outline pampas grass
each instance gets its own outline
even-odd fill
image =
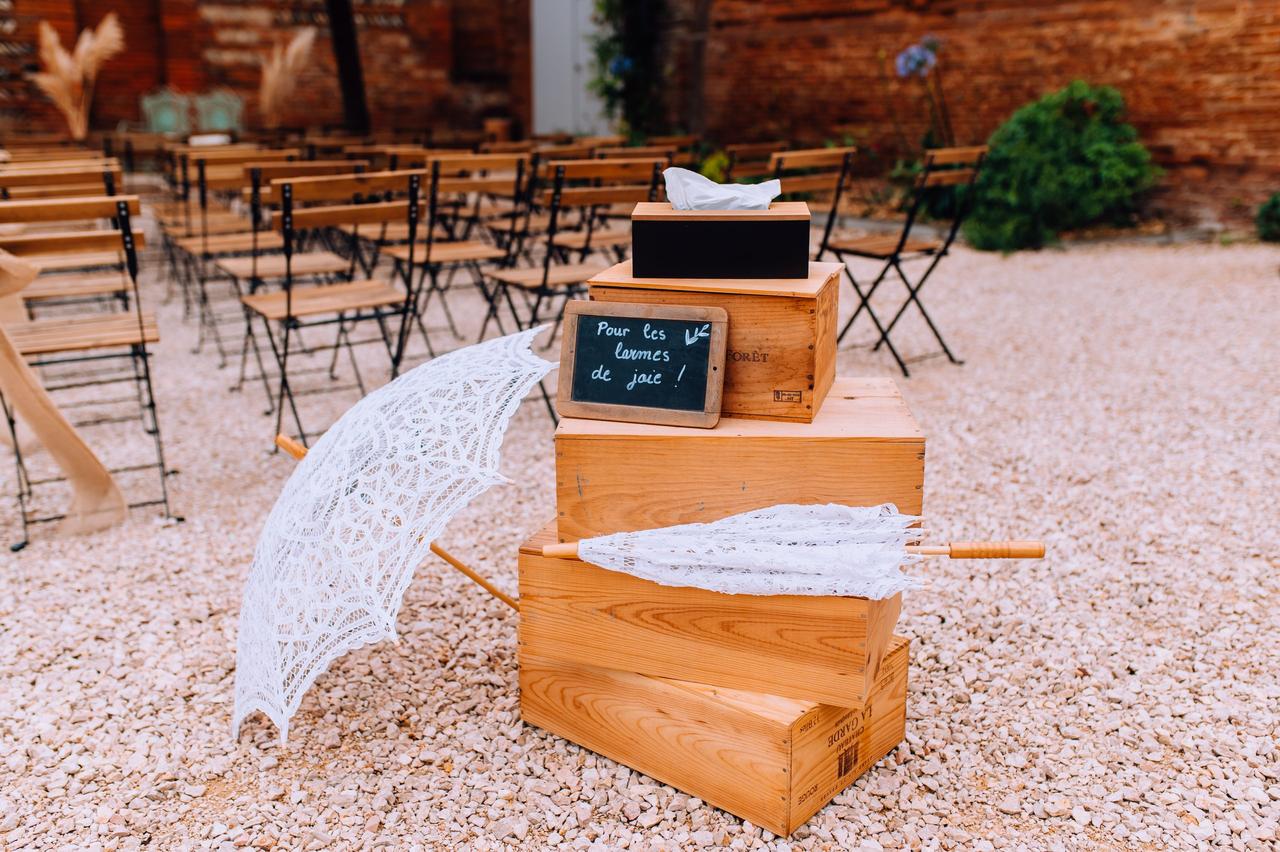
[[[317,33],[313,26],[297,31],[285,46],[277,42],[269,56],[264,57],[259,94],[259,111],[264,125],[272,128],[280,126],[287,102],[296,89],[300,75],[308,63]]]
[[[123,51],[125,47],[123,30],[115,13],[111,11],[100,21],[96,29],[87,28],[81,32],[73,51],[69,53],[62,45],[58,34],[46,20],[39,23],[39,54],[43,71],[31,75],[35,85],[48,96],[66,119],[70,134],[74,140],[83,140],[87,135],[89,114],[98,73],[107,60]]]

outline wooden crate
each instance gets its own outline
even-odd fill
[[[734,279],[769,278],[804,279],[809,261],[811,216],[806,202],[775,202],[766,210],[674,210],[669,202],[642,202],[635,205],[632,214],[632,254],[638,275],[649,278],[711,278]]]
[[[837,379],[821,413],[809,424],[723,418],[713,430],[564,418],[555,435],[558,533],[566,541],[606,534],[721,519],[731,514],[778,504],[840,502],[856,506],[892,502],[905,514],[921,513],[925,441],[892,379]]]
[[[520,662],[521,709],[523,720],[653,777],[784,837],[792,832],[905,739],[908,640],[895,636],[887,660],[864,706],[854,709],[786,699],[766,694],[723,689],[590,666],[550,662],[522,652]]]
[[[558,662],[590,665],[848,707],[861,706],[876,679],[900,611],[901,595],[878,601],[852,597],[787,595],[731,595],[695,588],[667,586],[577,560],[542,557],[541,547],[557,540],[551,523],[521,547],[519,558],[520,611],[519,640],[522,653]]]
[[[788,279],[683,279],[641,278],[632,276],[632,261],[626,261],[596,275],[588,282],[590,298],[597,301],[665,305],[721,307],[729,314],[728,337],[722,409],[723,416],[810,422],[818,413],[835,377],[838,294],[842,264],[810,262],[808,278]]]

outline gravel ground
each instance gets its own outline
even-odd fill
[[[23,553],[3,556],[0,590],[0,843],[7,848],[503,848],[681,849],[1018,848],[1262,848],[1280,839],[1280,688],[1277,684],[1277,421],[1278,251],[1260,246],[1094,246],[1009,256],[956,252],[923,294],[966,366],[922,362],[903,386],[928,438],[927,518],[939,538],[1044,537],[1051,551],[1044,562],[930,562],[934,586],[907,599],[898,631],[913,638],[907,741],[786,841],[521,722],[518,709],[514,615],[439,562],[426,564],[408,593],[399,623],[402,639],[346,656],[316,683],[297,716],[287,748],[259,716],[235,743],[229,735],[238,598],[258,530],[293,462],[271,453],[260,388],[228,393],[235,366],[219,371],[212,353],[189,354],[195,335],[177,303],[163,306],[156,369],[163,427],[183,524],[164,523],[150,510],[136,510],[124,526],[86,538],[59,540],[45,527]],[[553,514],[552,434],[540,401],[521,410],[509,436],[505,467],[518,483],[489,492],[451,526],[442,543],[514,591],[516,544]],[[843,374],[893,375],[888,357],[855,348],[841,354]],[[331,418],[355,399],[351,393],[314,398],[310,410]],[[909,353],[928,350],[923,324],[911,317],[901,339]],[[9,508],[0,520],[5,542],[19,535]],[[147,292],[156,307],[163,287],[153,272]],[[459,312],[474,314],[478,303],[457,298]],[[135,436],[118,444],[146,450]]]

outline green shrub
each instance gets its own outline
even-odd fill
[[[1161,172],[1152,164],[1149,152],[1137,140],[1137,131],[1123,120],[1125,107],[1122,95],[1114,88],[1078,81],[1021,108],[989,138],[990,151],[975,189],[974,208],[964,230],[969,242],[978,248],[1004,251],[1043,246],[1062,232],[1098,222],[1119,225],[1132,223],[1140,194],[1154,184]]]
[[[1275,193],[1259,207],[1256,218],[1256,226],[1260,239],[1270,242],[1280,242],[1280,193]]]
[[[730,160],[728,154],[722,150],[716,150],[704,159],[699,166],[698,170],[700,174],[718,183],[724,183]]]

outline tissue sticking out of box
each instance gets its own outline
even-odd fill
[[[757,184],[719,184],[695,172],[683,168],[671,167],[663,171],[668,199],[675,210],[768,210],[771,201],[781,193],[780,181],[776,179]]]

